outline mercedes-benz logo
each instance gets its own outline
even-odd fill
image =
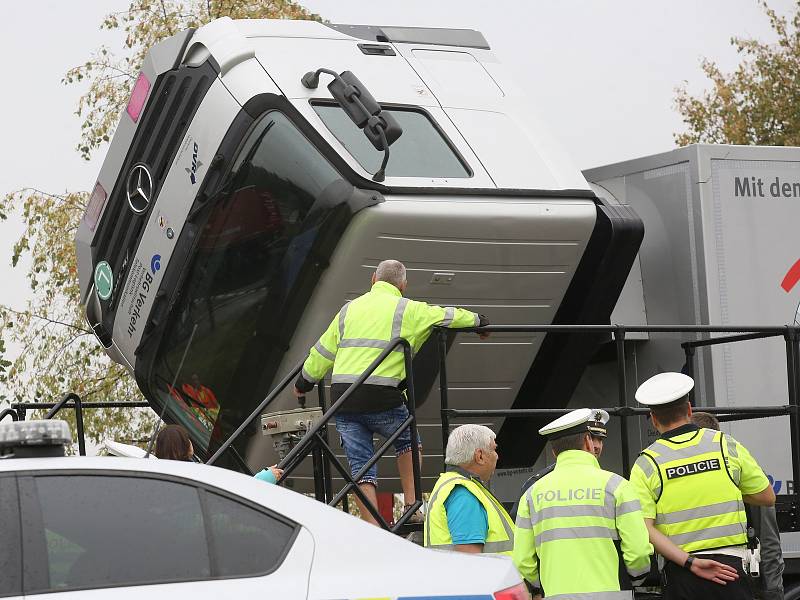
[[[152,198],[153,188],[153,182],[151,174],[145,165],[141,164],[137,164],[130,171],[127,179],[126,188],[126,193],[129,204],[131,208],[135,213],[139,214],[146,211]]]

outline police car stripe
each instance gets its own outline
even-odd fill
[[[602,526],[588,526],[584,527],[571,527],[555,528],[544,531],[535,538],[535,545],[538,547],[545,543],[552,541],[568,539],[602,538],[615,540],[618,539],[618,534],[616,529]]]
[[[739,523],[726,525],[706,528],[702,530],[680,534],[670,535],[670,540],[677,545],[683,545],[695,542],[740,535],[745,533],[743,525]]]
[[[701,518],[719,516],[744,510],[744,504],[736,500],[732,500],[694,508],[671,512],[658,514],[655,520],[655,524],[674,524]]]
[[[396,598],[396,600],[493,600],[493,595],[479,594],[477,595],[447,595],[425,596],[405,596]]]
[[[335,355],[324,347],[320,342],[317,342],[313,348],[324,358],[331,361],[335,360]]]

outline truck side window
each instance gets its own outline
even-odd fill
[[[99,588],[204,579],[211,577],[210,561],[202,511],[197,487],[152,478],[107,476],[70,475],[66,476],[40,476],[35,478],[46,552],[46,582],[26,582],[26,593],[92,588]]]
[[[411,108],[384,108],[384,111],[390,113],[397,121],[403,129],[403,134],[391,147],[391,157],[387,166],[386,175],[392,177],[469,178],[472,174],[444,135],[425,112]],[[377,171],[383,158],[383,152],[375,149],[360,129],[356,127],[339,106],[325,103],[313,103],[312,107],[330,131],[365,170],[371,173]]]

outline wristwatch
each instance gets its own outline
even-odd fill
[[[683,566],[685,568],[690,570],[693,563],[695,559],[695,557],[689,554]]]

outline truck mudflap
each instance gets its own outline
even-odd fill
[[[596,201],[597,222],[586,249],[553,321],[554,325],[604,324],[608,322],[635,259],[644,236],[644,223],[629,206],[609,203],[599,197]],[[547,333],[511,408],[516,409],[539,408],[565,408],[574,392],[585,369],[601,344],[609,339],[606,333]],[[512,468],[532,465],[541,452],[546,442],[542,437],[530,436],[547,422],[541,418],[517,418],[506,420],[498,433],[497,442],[503,449],[498,467]]]

